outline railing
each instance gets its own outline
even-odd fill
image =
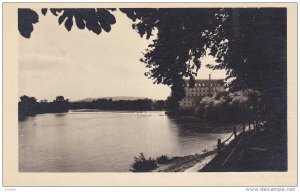
[[[232,156],[237,150],[241,143],[245,138],[246,129],[246,125],[244,124],[243,124],[237,128],[235,127],[233,127],[233,133],[227,138],[222,142],[221,139],[218,139],[217,142],[217,152],[220,154],[225,146],[226,146],[226,142],[227,142],[233,137],[234,137],[233,140],[234,143],[233,144],[234,146],[232,150],[229,154],[221,164],[221,166],[225,165]],[[252,126],[249,122],[247,131],[255,130],[253,131],[256,132],[257,128],[257,124],[254,123]],[[238,141],[237,138],[237,137],[241,134],[242,134]],[[241,132],[238,134],[236,133]]]

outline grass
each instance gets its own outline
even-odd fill
[[[157,156],[156,160],[158,164],[166,164],[170,162],[170,158],[166,155],[162,155],[158,157]]]
[[[215,151],[211,151],[205,150],[206,153],[200,154],[190,155],[182,157],[173,157],[171,158],[165,154],[161,155],[156,158],[146,158],[143,153],[140,153],[140,155],[136,157],[134,157],[134,161],[131,165],[131,167],[130,171],[135,172],[149,172],[159,167],[159,165],[165,165],[170,164],[170,168],[166,169],[172,171],[172,169],[177,170],[177,169],[181,169],[186,166],[183,164],[192,165],[196,163],[200,160],[207,156],[213,154],[211,153],[215,153]]]
[[[147,172],[152,170],[158,167],[157,162],[156,160],[151,158],[147,159],[145,157],[143,153],[139,153],[141,154],[137,157],[134,157],[134,161],[132,165],[131,164],[132,170],[130,171],[137,172]]]

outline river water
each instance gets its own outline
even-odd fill
[[[128,172],[135,156],[142,152],[147,157],[156,157],[165,154],[171,157],[188,155],[198,153],[202,153],[206,149],[212,149],[216,144],[218,138],[224,139],[231,134],[232,130],[229,126],[225,127],[221,125],[204,122],[192,117],[187,117],[173,118],[166,115],[162,111],[140,112],[112,112],[90,111],[69,111],[68,113],[50,114],[39,114],[33,117],[28,117],[24,120],[19,122],[19,171],[24,172]]]

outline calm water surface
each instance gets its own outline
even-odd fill
[[[172,118],[165,115],[164,112],[72,112],[56,114],[40,114],[33,117],[29,117],[22,121],[19,121],[19,170],[25,172],[122,172],[129,171],[133,158],[143,152],[146,157],[154,157],[166,154],[171,157],[200,153],[205,149],[210,149],[214,147],[218,138],[224,138],[230,135],[231,129],[218,125],[214,125],[199,121],[194,118]]]

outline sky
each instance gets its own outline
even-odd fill
[[[116,24],[112,25],[112,29],[109,33],[103,32],[99,35],[85,29],[80,31],[75,25],[69,33],[64,26],[59,25],[56,17],[49,13],[44,17],[40,12],[40,10],[36,10],[39,15],[39,22],[35,25],[30,39],[26,39],[19,35],[19,96],[26,95],[35,97],[39,100],[44,99],[51,101],[58,95],[62,95],[72,101],[83,99],[88,97],[92,98],[105,97],[125,96],[146,97],[152,99],[166,99],[170,94],[170,88],[165,85],[161,85],[153,84],[153,80],[147,78],[143,74],[148,71],[144,64],[138,60],[144,55],[142,53],[152,41],[141,38],[137,32],[132,29],[132,21],[119,11],[114,12],[116,19]],[[201,66],[197,78],[206,79],[211,72],[213,79],[218,79],[225,78],[225,71],[213,71]],[[214,63],[214,58],[209,56],[202,58],[202,66],[208,63]]]

